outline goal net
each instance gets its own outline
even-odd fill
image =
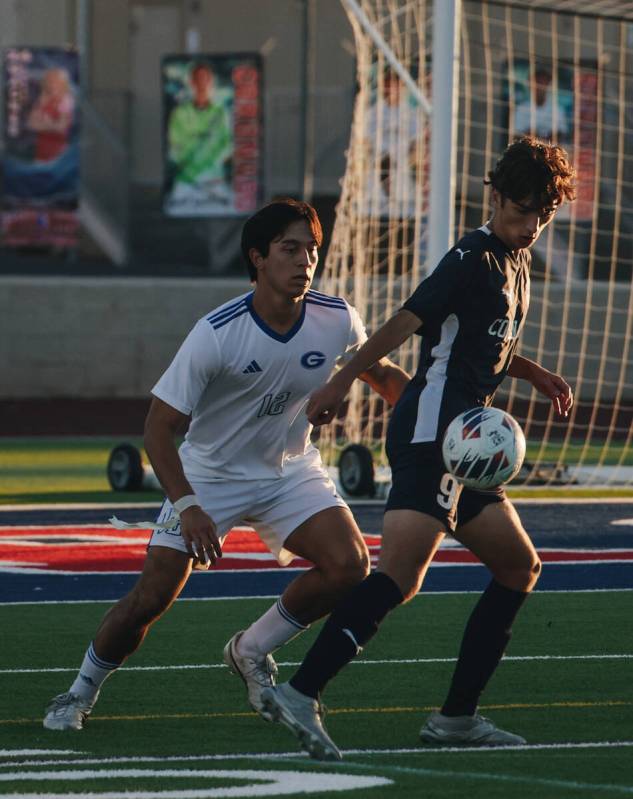
[[[576,403],[568,420],[555,418],[548,402],[523,381],[506,379],[494,403],[509,410],[524,427],[528,444],[527,467],[520,480],[532,484],[633,484],[633,102],[633,73],[629,52],[633,44],[633,11],[630,3],[605,2],[463,0],[459,41],[458,122],[454,241],[489,218],[490,195],[482,180],[515,134],[532,133],[565,146],[579,172],[578,199],[561,210],[533,248],[532,297],[520,353],[563,375],[575,390]],[[424,105],[432,86],[433,0],[343,0],[355,35],[358,85],[348,158],[334,231],[321,283],[323,291],[343,294],[358,308],[371,333],[393,314],[435,264],[427,258],[429,209],[436,196],[429,185],[431,122]],[[383,446],[389,410],[378,396],[356,380],[344,420],[320,430],[320,447],[333,465],[343,447],[352,442],[369,446],[377,463],[386,463]],[[392,358],[410,372],[415,368],[419,343],[413,336]]]

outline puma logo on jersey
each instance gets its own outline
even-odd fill
[[[464,251],[457,247],[455,251],[460,254],[460,261],[463,260],[464,255],[472,251],[468,250]]]
[[[259,365],[256,360],[252,360],[245,369],[241,370],[243,374],[250,374],[260,372],[262,372],[262,368]]]

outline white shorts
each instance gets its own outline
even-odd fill
[[[241,525],[252,526],[282,566],[287,566],[296,555],[284,548],[285,539],[300,525],[315,514],[330,507],[349,507],[339,495],[325,468],[320,465],[302,463],[287,469],[285,476],[273,480],[233,481],[224,480],[201,482],[189,481],[203,508],[211,517],[216,524],[218,536],[222,541],[233,527]],[[188,552],[178,523],[166,530],[155,530],[148,546],[163,546]],[[173,515],[173,505],[166,499],[157,518],[158,523]]]

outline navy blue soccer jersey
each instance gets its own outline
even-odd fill
[[[465,236],[447,253],[434,270],[418,287],[402,307],[419,317],[421,325],[417,332],[422,337],[419,366],[415,375],[400,399],[393,414],[389,432],[403,442],[419,443],[439,440],[446,427],[457,414],[471,407],[490,404],[497,388],[505,376],[515,353],[529,303],[529,272],[531,257],[528,250],[511,251],[484,225]]]

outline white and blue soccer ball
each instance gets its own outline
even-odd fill
[[[496,408],[476,407],[459,415],[447,426],[442,445],[442,455],[447,470],[463,485],[470,488],[482,490],[492,489],[510,481],[519,472],[525,456],[526,444],[522,429],[513,417],[508,413]]]

